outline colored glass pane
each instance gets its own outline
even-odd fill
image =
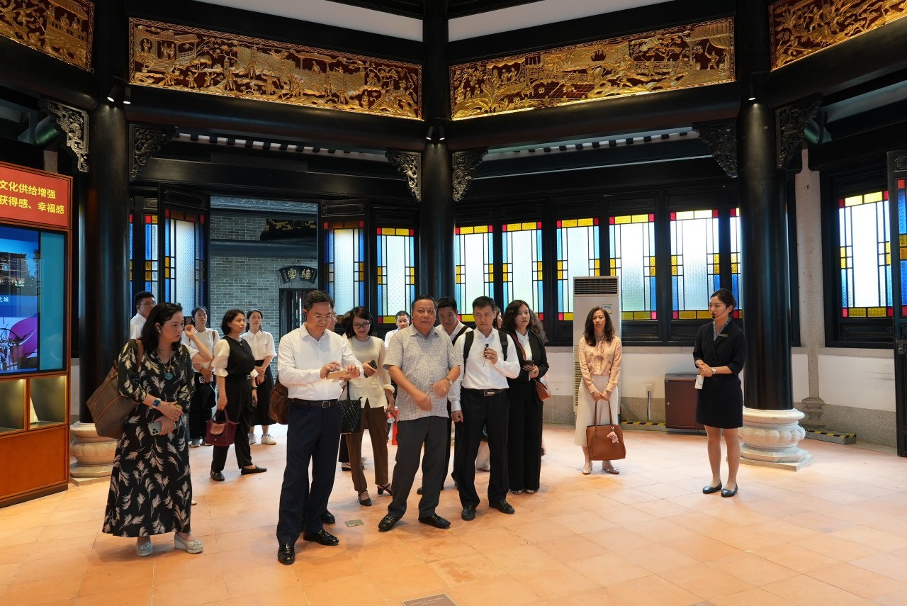
[[[901,295],[902,317],[906,317],[906,305],[908,305],[908,219],[906,219],[906,184],[905,179],[897,179],[897,185],[898,221],[898,250],[901,279]]]
[[[623,320],[653,320],[657,318],[656,307],[656,287],[655,216],[650,215],[628,215],[611,217],[609,229],[610,241],[610,273],[619,277],[622,315]]]
[[[598,220],[589,218],[559,221],[556,233],[556,259],[557,309],[559,315],[573,312],[573,276],[592,276],[599,275],[600,265],[600,249]]]
[[[364,272],[365,260],[364,231],[360,221],[324,223],[325,251],[324,283],[327,291],[335,301],[335,309],[341,314],[356,306],[362,305],[365,300],[365,287]]]
[[[455,287],[454,297],[458,304],[458,308],[463,314],[470,315],[472,301],[479,296],[493,296],[494,255],[492,226],[470,226],[456,228],[454,239]]]
[[[158,245],[159,241],[158,224],[158,217],[155,215],[145,217],[145,255],[144,290],[151,292],[157,300],[161,301],[158,290],[158,283],[160,267],[160,261]]]
[[[842,317],[886,317],[892,304],[892,289],[890,267],[889,209],[888,197],[881,190],[847,197],[839,208],[839,265]]]
[[[676,319],[709,319],[708,304],[710,294],[720,287],[719,220],[713,210],[698,210],[673,213],[670,218],[671,254],[672,316]]]
[[[416,297],[415,242],[413,230],[401,228],[379,228],[377,238],[377,307],[379,316],[392,316],[401,310],[409,311],[411,302]]]
[[[741,231],[740,210],[736,208],[731,210],[730,225],[730,245],[731,263],[732,293],[738,305],[735,311],[735,316],[740,318],[743,308],[743,291],[741,253]]]
[[[543,287],[542,234],[541,223],[528,222],[519,224],[508,224],[503,226],[502,253],[503,295],[505,304],[516,299],[525,300],[540,317],[543,312]]]

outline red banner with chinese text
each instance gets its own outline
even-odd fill
[[[8,219],[18,222],[26,222],[69,229],[71,217],[71,199],[72,181],[71,177],[16,166],[0,162],[0,220]]]

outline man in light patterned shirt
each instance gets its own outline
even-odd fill
[[[421,294],[411,304],[412,324],[392,337],[383,363],[398,387],[397,405],[399,414],[397,439],[398,447],[392,481],[393,497],[386,516],[378,524],[379,531],[389,531],[403,517],[416,472],[420,465],[420,452],[424,447],[423,464],[423,492],[419,505],[419,522],[443,529],[450,527],[450,522],[435,513],[445,473],[445,450],[448,427],[447,396],[451,386],[459,376],[461,360],[456,357],[450,339],[441,335],[434,329],[436,306],[434,298]]]

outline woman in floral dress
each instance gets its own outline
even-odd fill
[[[121,394],[138,402],[135,410],[127,418],[117,446],[103,528],[103,532],[118,536],[137,538],[136,551],[140,556],[149,556],[153,551],[150,535],[175,532],[174,547],[192,553],[202,553],[202,543],[192,537],[190,526],[190,506],[192,498],[189,463],[188,432],[183,416],[191,401],[193,389],[193,362],[209,362],[212,358],[206,346],[200,341],[191,323],[184,329],[194,347],[190,349],[179,342],[184,332],[182,308],[178,305],[162,302],[150,312],[139,339],[129,341],[121,351],[118,361],[118,386]],[[139,361],[139,340],[143,350]]]

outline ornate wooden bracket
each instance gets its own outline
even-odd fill
[[[736,126],[734,121],[722,121],[720,122],[709,122],[694,124],[693,128],[698,131],[700,139],[708,146],[717,162],[729,177],[737,177],[737,151]]]
[[[74,155],[77,161],[77,167],[80,172],[87,173],[89,169],[88,164],[89,138],[89,118],[86,111],[56,102],[49,99],[41,99],[38,106],[46,113],[53,116],[66,137],[66,145]]]
[[[173,139],[177,131],[175,127],[167,128],[157,128],[138,125],[130,125],[130,181],[135,181],[144,169],[148,160],[152,155],[160,150]]]
[[[388,150],[385,155],[388,160],[398,171],[402,175],[406,178],[410,192],[417,201],[421,201],[421,154],[417,152],[410,152],[394,150]]]
[[[799,147],[804,136],[805,127],[809,121],[815,117],[822,103],[822,97],[811,97],[778,109],[777,114],[778,135],[777,140],[777,169],[783,169],[788,165],[794,153]]]
[[[453,179],[453,200],[456,202],[462,200],[468,188],[472,181],[474,173],[482,161],[483,157],[487,151],[487,148],[453,152],[452,157]]]

